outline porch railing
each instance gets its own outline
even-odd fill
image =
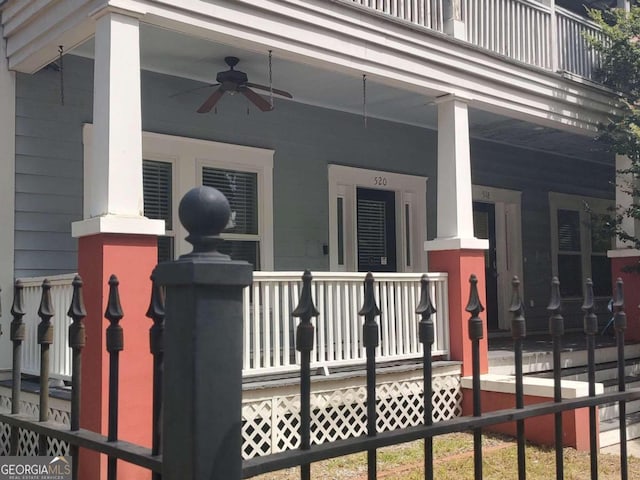
[[[31,277],[20,279],[24,287],[23,291],[26,313],[23,319],[26,330],[26,337],[23,347],[23,373],[34,375],[40,375],[40,348],[37,342],[37,326],[40,321],[37,313],[41,295],[42,284],[45,278],[50,281],[52,301],[55,311],[54,319],[56,323],[53,343],[51,347],[51,377],[59,379],[69,379],[71,375],[72,360],[71,351],[68,347],[68,327],[71,319],[67,316],[67,310],[71,300],[73,290],[72,283],[75,274],[64,274],[46,277]]]
[[[254,272],[253,285],[244,291],[244,349],[243,372],[246,376],[281,371],[295,371],[299,362],[299,354],[294,347],[294,334],[295,326],[291,314],[296,304],[301,286],[301,272]],[[314,341],[312,368],[319,368],[363,363],[365,359],[365,349],[362,342],[361,319],[357,313],[362,304],[364,273],[345,273],[319,272],[315,274],[314,295],[320,315],[313,321],[318,333]],[[382,338],[378,358],[383,361],[419,358],[422,354],[422,348],[418,341],[416,305],[419,299],[421,274],[389,273],[375,275],[378,281],[375,293],[382,312],[381,317]],[[432,297],[436,306],[436,339],[432,354],[439,356],[448,355],[448,320],[447,275],[443,273],[428,273]]]
[[[596,24],[585,18],[559,6],[552,7],[536,0],[460,0],[461,19],[464,23],[467,41],[482,48],[531,65],[553,71],[564,71],[590,79],[594,77],[594,68],[598,62],[597,54],[589,47],[584,37],[585,33],[596,36],[602,35]],[[456,0],[341,0],[346,3],[372,9],[400,20],[441,32],[445,30],[445,13]]]
[[[301,286],[301,272],[255,272],[253,284],[244,290],[243,375],[248,376],[297,371],[300,354],[294,349],[295,323],[291,316],[296,304]],[[314,344],[313,369],[362,364],[366,358],[362,341],[361,320],[357,312],[362,304],[364,273],[343,273],[319,272],[315,274],[314,293],[320,314],[314,322],[318,333]],[[414,311],[420,296],[420,274],[389,273],[377,275],[376,298],[381,307],[382,340],[379,349],[379,361],[386,361],[421,358],[422,347],[418,340],[417,324],[418,316]],[[49,277],[53,302],[56,311],[54,319],[61,327],[56,329],[52,352],[52,377],[66,379],[71,376],[71,358],[67,336],[69,321],[64,307],[70,303],[73,290],[71,284],[74,273]],[[40,321],[37,313],[43,278],[23,278],[26,317],[24,319],[28,336],[23,351],[23,373],[38,375],[40,367],[38,346],[36,340],[37,325]],[[433,350],[433,356],[447,356],[449,351],[448,320],[447,274],[441,273],[428,273],[431,293],[437,312],[434,316],[436,335]]]

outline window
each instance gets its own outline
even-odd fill
[[[158,262],[172,260],[174,256],[173,207],[173,166],[171,162],[147,160],[143,160],[143,180],[144,214],[147,218],[164,220],[166,232],[164,236],[158,237]]]
[[[551,213],[552,252],[553,273],[560,278],[560,292],[563,297],[582,297],[585,278],[592,278],[594,285],[594,295],[599,296],[611,296],[611,268],[607,253],[612,244],[612,239],[601,226],[606,221],[608,208],[613,205],[613,201],[562,194],[549,193]]]
[[[237,260],[244,260],[252,264],[258,270],[260,266],[259,255],[259,246],[260,238],[258,224],[258,176],[256,172],[250,172],[215,168],[204,166],[202,170],[202,185],[213,187],[221,191],[229,201],[231,212],[229,222],[223,234],[227,241],[222,244],[221,251]]]

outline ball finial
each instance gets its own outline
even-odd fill
[[[218,190],[212,187],[202,186],[192,189],[184,195],[179,205],[179,217],[182,224],[189,233],[186,240],[194,246],[193,253],[211,253],[216,251],[216,246],[220,240],[219,235],[228,224],[231,211],[227,198]]]

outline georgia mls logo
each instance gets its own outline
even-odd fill
[[[53,457],[8,457],[0,458],[0,480],[70,480],[72,470],[70,462],[63,456],[57,456]]]

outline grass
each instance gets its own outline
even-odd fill
[[[434,479],[439,480],[473,480],[473,436],[468,433],[457,433],[434,438]],[[423,442],[412,443],[385,448],[378,451],[378,480],[423,480]],[[487,480],[512,480],[517,478],[517,457],[515,440],[507,437],[484,435],[483,440],[483,478]],[[362,453],[320,462],[312,465],[311,476],[313,480],[366,480],[366,454]],[[527,445],[526,454],[527,480],[548,480],[555,477],[555,451],[551,448]],[[590,457],[588,452],[579,452],[567,447],[564,451],[564,480],[582,480],[590,478]],[[600,454],[598,460],[599,480],[620,479],[620,459],[618,455]],[[254,477],[258,480],[299,480],[299,469],[289,469]],[[640,478],[640,459],[628,457],[629,478]]]

